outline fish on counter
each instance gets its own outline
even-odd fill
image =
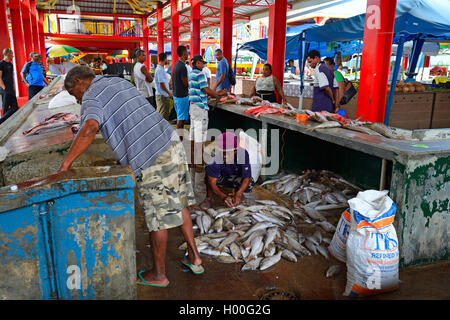
[[[39,134],[42,130],[46,130],[69,126],[80,123],[80,118],[78,115],[71,113],[58,113],[42,120],[39,124],[34,127],[27,130],[23,131],[23,135],[29,136]]]

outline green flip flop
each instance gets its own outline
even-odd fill
[[[188,260],[187,261],[187,256],[184,256],[184,262],[182,259],[181,263],[186,266],[195,274],[199,275],[204,273],[204,269],[201,264],[197,265],[194,265],[190,264]]]
[[[142,270],[138,273],[138,277],[143,281],[141,282],[135,282],[139,285],[151,286],[156,287],[164,288],[168,286],[169,285],[169,281],[166,285],[160,285],[148,283],[142,276],[142,273],[146,271],[147,270]]]

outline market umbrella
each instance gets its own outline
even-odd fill
[[[129,56],[128,50],[117,50],[113,51],[110,55],[110,56],[118,58],[128,58]]]
[[[73,47],[65,45],[56,45],[52,47],[51,47],[48,52],[48,56],[51,58],[57,57],[66,56],[71,53],[74,53],[79,52],[81,51]]]

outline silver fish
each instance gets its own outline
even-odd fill
[[[229,231],[234,229],[234,224],[228,219],[224,217],[223,220],[223,229]]]
[[[343,268],[339,265],[333,265],[329,267],[326,272],[326,277],[329,278],[334,276],[340,273],[342,269]]]
[[[297,258],[294,253],[287,249],[283,249],[285,250],[282,250],[282,254],[281,256],[287,260],[293,262],[297,262]]]
[[[335,231],[336,229],[332,224],[327,221],[324,221],[320,222],[316,222],[316,225],[318,225],[323,228],[326,232],[330,232],[330,233]]]
[[[200,216],[197,216],[196,221],[196,223],[199,228],[201,234],[204,234],[205,233],[202,222],[202,215],[198,215]]]
[[[313,235],[313,237],[317,239],[318,240],[318,244],[320,244],[322,241],[322,235],[320,231],[318,229]]]
[[[298,241],[300,244],[304,243],[306,239],[305,236],[300,233],[298,233]]]
[[[250,252],[250,250],[249,249],[245,249],[245,248],[241,246],[240,248],[241,250],[242,258],[245,259],[249,256]]]
[[[249,261],[242,267],[241,271],[253,270],[257,270],[259,268],[260,264],[263,259],[264,258],[260,257]]]
[[[261,229],[256,231],[251,234],[250,235],[245,242],[242,243],[245,249],[251,248],[251,244],[254,238],[258,237],[259,236],[264,236],[266,233],[267,232],[266,229]]]
[[[331,243],[331,239],[329,238],[322,238],[322,242],[329,244]]]
[[[266,235],[264,242],[264,249],[267,249],[270,243],[271,244],[275,238],[277,234],[278,228],[276,227],[272,227],[268,229]]]
[[[244,238],[251,234],[252,233],[258,230],[265,229],[273,226],[273,223],[269,222],[262,222],[258,223],[251,228],[245,233]]]
[[[222,263],[234,263],[239,262],[234,257],[230,256],[216,256],[214,259],[219,262]]]
[[[311,241],[307,240],[305,242],[306,249],[307,247],[310,251],[314,252],[315,255],[317,255],[317,249],[315,245]]]
[[[223,218],[219,218],[216,220],[215,221],[213,225],[213,228],[216,233],[221,232],[223,228]]]
[[[224,248],[225,247],[229,245],[235,241],[239,236],[239,234],[237,233],[231,233],[230,235],[221,242],[218,248],[218,250],[222,251]]]
[[[268,180],[264,182],[260,185],[261,187],[268,184],[271,184],[279,182],[279,180],[275,179],[273,180]]]
[[[214,248],[218,248],[220,245],[221,241],[218,239],[207,239],[205,242],[209,244],[210,246]]]
[[[258,254],[262,252],[264,245],[262,236],[259,236],[254,239],[253,240],[251,246],[251,252],[249,256],[250,259],[254,259],[253,258],[258,256]]]
[[[209,208],[205,211],[213,218],[215,218],[217,216],[218,212],[212,208]]]
[[[202,218],[202,222],[204,233],[208,233],[209,229],[210,229],[212,221],[211,217],[207,215],[203,215]]]
[[[280,261],[281,257],[282,251],[279,251],[278,253],[271,257],[266,258],[261,261],[259,269],[262,270],[264,270],[274,265]]]
[[[198,246],[203,243],[205,242],[203,241],[202,240],[198,238],[194,238],[194,239],[196,246]],[[187,242],[185,242],[179,246],[178,249],[181,250],[186,250],[187,248]]]
[[[231,255],[237,260],[238,260],[242,259],[242,255],[240,246],[234,242],[232,243],[231,243],[229,247],[230,249]]]
[[[309,207],[304,206],[305,211],[308,216],[315,220],[321,221],[325,221],[326,220],[325,217],[316,210]]]
[[[315,237],[313,236],[308,236],[307,238],[306,236],[306,241],[310,241],[311,242],[316,246],[320,245],[319,244],[319,243]]]
[[[328,260],[329,259],[329,255],[328,251],[324,246],[320,245],[316,247],[319,253],[323,256]]]
[[[216,219],[227,216],[227,217],[230,216],[230,211],[226,211],[224,212],[218,213],[215,218]]]
[[[343,126],[338,122],[334,121],[327,121],[313,127],[306,129],[306,131],[311,132],[315,130],[319,129],[334,128]]]
[[[207,255],[216,256],[230,256],[230,254],[226,252],[222,252],[216,249],[207,248],[200,251],[199,252]]]
[[[310,252],[304,247],[296,240],[289,236],[290,235],[285,234],[286,239],[287,237],[288,243],[292,248],[293,248],[301,253],[301,254],[306,255],[310,255]]]
[[[274,206],[278,205],[278,203],[274,201],[270,200],[255,200],[255,202],[260,203],[264,205],[276,205]]]
[[[266,257],[270,257],[274,255],[276,251],[276,248],[274,244],[273,243],[269,245],[264,251],[264,256]]]

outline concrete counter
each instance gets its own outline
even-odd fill
[[[400,266],[404,267],[450,259],[449,241],[450,225],[448,218],[450,211],[450,129],[419,130],[409,131],[410,136],[415,140],[397,140],[369,135],[341,128],[321,129],[311,132],[305,131],[319,123],[298,124],[295,119],[279,115],[262,115],[258,118],[242,114],[245,107],[234,105],[218,105],[210,119],[210,126],[221,130],[230,129],[269,129],[260,133],[259,138],[264,147],[273,144],[272,129],[279,129],[280,135],[274,140],[280,146],[279,150],[270,147],[270,157],[280,160],[280,169],[295,173],[307,169],[328,169],[335,172],[364,189],[387,189],[397,206],[397,212],[394,224],[398,235],[400,248]],[[428,146],[420,149],[416,144]]]

